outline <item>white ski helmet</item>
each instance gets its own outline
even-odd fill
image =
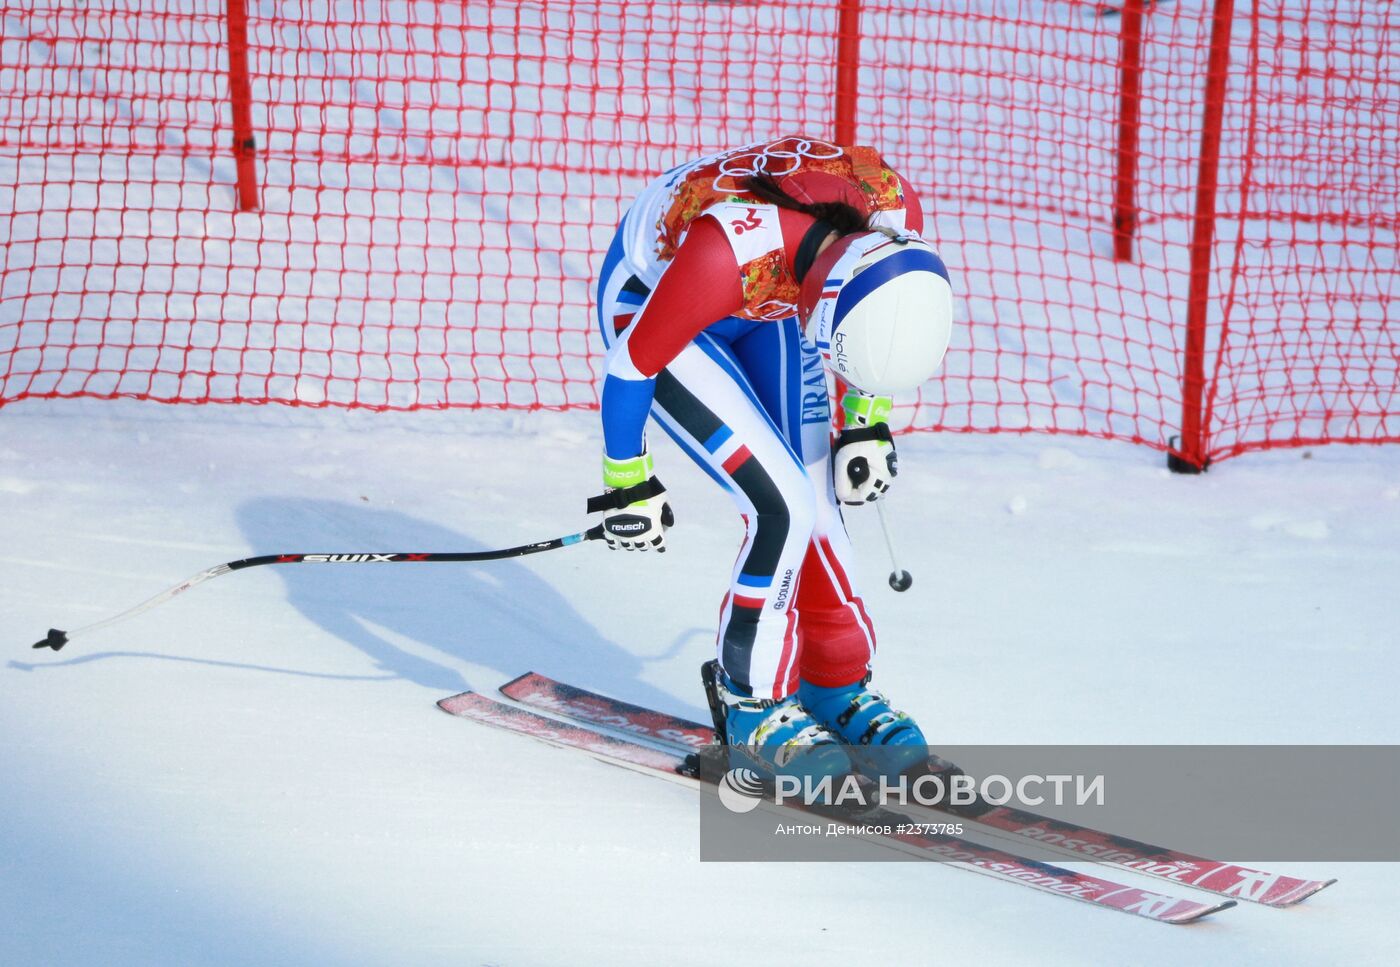
[[[867,394],[890,395],[915,388],[934,375],[949,345],[952,322],[952,291],[945,266],[932,247],[914,234],[879,230],[840,237],[816,258],[803,280],[800,311],[808,335],[816,344],[830,370],[846,383]]]

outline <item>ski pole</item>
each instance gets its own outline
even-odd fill
[[[912,584],[912,575],[906,570],[900,568],[897,561],[893,543],[885,513],[884,501],[876,501],[875,504],[877,508],[880,522],[892,567],[892,572],[889,578],[889,584],[895,591],[900,592],[907,591]]]
[[[33,645],[34,649],[51,648],[57,652],[72,639],[145,612],[211,579],[230,572],[263,565],[314,563],[346,564],[397,563],[453,563],[486,561],[503,559],[548,551],[587,541],[603,539],[603,526],[599,524],[584,531],[549,540],[502,549],[473,552],[418,553],[401,552],[393,553],[356,552],[352,553],[298,553],[263,555],[220,564],[200,572],[169,589],[124,612],[71,631],[50,628],[47,636]]]

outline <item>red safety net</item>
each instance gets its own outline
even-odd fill
[[[1400,12],[1394,4],[1262,1],[1234,26],[1232,54],[1237,70],[1231,77],[1222,150],[1212,327],[1213,359],[1208,359],[1205,418],[1211,455],[1218,457],[1279,443],[1400,441],[1400,327],[1394,326],[1400,301]]]
[[[653,174],[692,156],[784,134],[831,137],[843,122],[913,180],[932,215],[928,230],[954,274],[960,324],[942,373],[896,410],[901,425],[956,431],[1052,431],[1126,439],[1161,448],[1199,421],[1188,455],[1205,460],[1256,447],[1307,442],[1398,440],[1396,339],[1384,329],[1396,286],[1396,140],[1400,127],[1400,23],[1385,3],[1261,0],[1226,20],[1227,72],[1210,84],[1212,4],[1177,2],[1119,14],[1085,2],[793,0],[773,3],[527,2],[465,4],[422,0],[94,0],[82,6],[27,0],[0,13],[0,213],[0,404],[29,397],[131,397],[172,402],[267,402],[376,408],[596,406],[601,351],[591,302],[594,274],[627,201]],[[1221,105],[1214,217],[1198,218],[1205,103]]]

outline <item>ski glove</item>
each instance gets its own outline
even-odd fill
[[[674,524],[674,516],[665,498],[666,489],[653,474],[653,460],[647,452],[633,458],[618,461],[604,456],[603,474],[606,492],[588,501],[588,513],[604,511],[604,537],[611,549],[665,551],[665,530]]]
[[[834,483],[837,498],[844,504],[857,505],[876,500],[889,489],[890,482],[898,473],[898,460],[888,423],[893,401],[888,397],[870,396],[849,390],[841,402],[846,415],[845,424],[835,443],[833,459]]]

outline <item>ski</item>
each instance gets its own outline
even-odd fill
[[[909,824],[908,817],[887,811],[877,810],[860,814],[859,823],[885,825],[905,831],[861,836],[880,845],[928,859],[941,859],[949,865],[1058,896],[1066,897],[1169,924],[1190,923],[1235,905],[1232,899],[1209,903],[1154,892],[1021,857],[961,837],[927,831],[927,824]],[[700,781],[689,769],[687,745],[662,749],[630,737],[611,735],[583,721],[564,722],[471,691],[440,700],[437,705],[450,714],[559,746],[584,752],[606,762],[675,782],[696,786]],[[671,718],[653,712],[661,721]]]
[[[1080,859],[1091,859],[1175,884],[1279,908],[1290,906],[1335,883],[1336,879],[1308,880],[1207,859],[1011,807],[983,804],[974,810],[957,809],[937,810],[976,823],[1008,841],[1030,841]],[[530,672],[502,686],[501,691],[516,702],[575,720],[651,740],[677,750],[697,749],[713,741],[712,727],[610,698]]]

